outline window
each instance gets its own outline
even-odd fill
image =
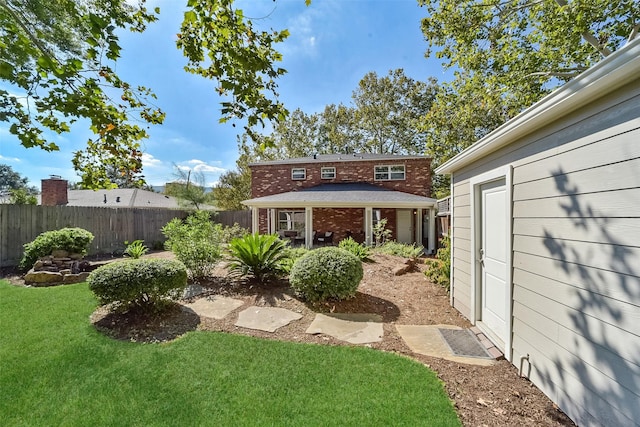
[[[306,179],[306,169],[304,168],[293,168],[292,171],[292,179],[295,180],[302,180]]]
[[[286,231],[293,230],[297,231],[299,236],[304,236],[305,224],[305,211],[287,211],[283,210],[278,212],[278,231]]]
[[[322,167],[321,170],[321,178],[324,179],[334,179],[336,176],[336,171],[335,167]]]
[[[375,166],[374,171],[374,178],[376,181],[389,180],[405,180],[405,165],[391,165],[389,166]]]

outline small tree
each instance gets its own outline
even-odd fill
[[[392,234],[391,230],[386,228],[387,220],[386,218],[383,218],[377,222],[373,227],[372,231],[374,235],[375,241],[375,246],[380,246],[384,244],[388,240],[389,240]]]
[[[37,205],[37,199],[35,195],[28,193],[26,189],[20,188],[22,189],[13,189],[9,191],[10,195],[9,203],[19,205]]]
[[[428,259],[425,261],[428,267],[424,274],[434,283],[441,286],[448,290],[450,289],[450,266],[451,261],[450,240],[449,236],[444,236],[442,239],[442,247],[438,249],[435,259]]]
[[[167,237],[166,248],[174,253],[178,259],[184,263],[191,278],[195,280],[206,277],[222,257],[220,246],[223,232],[222,225],[211,222],[209,211],[197,211],[190,215],[183,221],[176,217],[164,226],[161,232]]]

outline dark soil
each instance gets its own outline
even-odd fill
[[[465,426],[570,426],[574,425],[542,392],[525,379],[518,376],[517,369],[504,359],[489,367],[469,365],[412,353],[396,331],[395,324],[414,325],[446,324],[469,328],[471,323],[450,306],[447,291],[429,282],[423,274],[424,265],[419,263],[415,271],[399,276],[393,275],[392,269],[402,263],[403,259],[386,255],[374,255],[373,262],[364,264],[364,276],[356,296],[349,300],[312,306],[298,300],[285,281],[263,285],[242,281],[229,280],[223,267],[217,269],[208,282],[199,284],[206,290],[199,298],[214,295],[223,295],[242,300],[246,303],[222,320],[199,318],[193,311],[181,309],[179,305],[170,306],[162,315],[142,312],[112,313],[105,307],[97,309],[91,320],[98,329],[117,339],[152,342],[170,340],[190,330],[207,330],[248,335],[269,339],[332,345],[351,345],[328,336],[306,334],[306,329],[318,312],[351,313],[373,313],[382,316],[384,323],[384,336],[381,342],[367,345],[372,348],[392,352],[415,359],[436,371],[451,398],[462,421]],[[303,314],[303,318],[272,333],[242,328],[234,325],[238,312],[251,305],[283,307]],[[3,277],[16,284],[20,284],[20,278],[14,274]],[[160,252],[147,256],[166,257],[172,254]]]

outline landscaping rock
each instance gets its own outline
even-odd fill
[[[64,250],[53,250],[52,252],[52,256],[55,258],[66,258],[69,256],[69,252]]]
[[[413,259],[407,259],[404,264],[394,267],[392,271],[395,276],[399,276],[405,274],[414,270],[416,261]]]
[[[41,286],[50,286],[54,284],[63,282],[63,275],[58,272],[40,271],[36,271],[32,269],[25,276],[24,280],[26,285]]]
[[[73,273],[69,274],[65,274],[63,277],[63,283],[65,284],[69,284],[85,282],[87,279],[90,273],[88,272],[80,272],[82,273],[73,274]]]

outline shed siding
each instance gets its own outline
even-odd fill
[[[471,318],[471,292],[470,267],[471,263],[470,244],[470,229],[471,225],[470,208],[470,194],[468,182],[462,182],[456,184],[453,190],[453,206],[454,218],[452,224],[454,238],[452,242],[452,263],[453,279],[451,288],[452,290],[452,304],[461,313],[468,318]]]
[[[469,179],[481,173],[509,164],[513,166],[512,185],[513,213],[512,236],[513,289],[512,334],[513,363],[518,364],[521,356],[529,354],[531,380],[558,404],[579,425],[638,425],[640,414],[640,85],[639,80],[565,117],[455,173],[452,178],[455,193],[470,194]],[[469,274],[459,274],[463,264],[458,258],[465,254],[466,267],[473,265],[468,234],[456,235],[454,229],[454,276],[454,300],[472,295]],[[469,222],[469,210],[454,208],[453,223]]]

